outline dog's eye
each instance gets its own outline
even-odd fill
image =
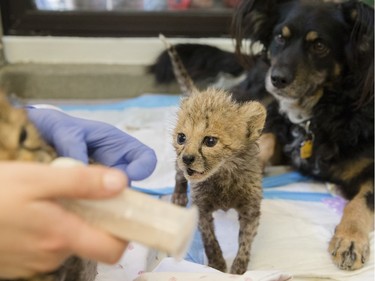
[[[285,43],[285,39],[282,34],[277,34],[274,39],[276,43],[280,45],[284,45]]]
[[[216,137],[206,136],[203,141],[204,144],[208,147],[212,147],[216,145],[218,139]]]
[[[312,46],[312,50],[315,54],[320,55],[326,55],[329,51],[329,49],[325,44],[320,41],[316,41]]]
[[[186,142],[186,138],[185,134],[181,133],[178,133],[177,138],[177,143],[181,145],[185,143]]]
[[[23,127],[20,132],[19,137],[19,144],[22,144],[26,141],[27,137],[27,131],[25,127]]]

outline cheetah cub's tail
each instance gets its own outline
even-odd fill
[[[187,71],[176,50],[174,46],[169,43],[164,35],[160,34],[159,33],[159,38],[164,44],[167,50],[169,56],[171,60],[173,71],[175,75],[182,92],[186,95],[190,95],[191,93],[196,92],[198,91],[193,81]]]

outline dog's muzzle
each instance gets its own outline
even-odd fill
[[[274,87],[278,89],[282,89],[286,87],[291,84],[294,78],[294,75],[285,67],[273,67],[272,69],[271,67],[270,78],[271,82]]]

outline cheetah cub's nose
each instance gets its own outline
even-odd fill
[[[193,155],[184,155],[182,158],[183,162],[187,165],[189,165],[193,163],[195,159],[195,156]]]

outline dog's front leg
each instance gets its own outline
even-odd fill
[[[199,229],[200,229],[204,246],[206,255],[208,260],[208,266],[219,270],[226,273],[226,263],[223,256],[220,246],[215,235],[214,228],[212,212],[205,212],[200,210],[199,221]]]
[[[335,233],[329,244],[329,252],[331,253],[333,261],[339,268],[346,270],[355,270],[361,268],[370,255],[369,240],[369,234],[373,229],[374,225],[373,192],[373,181],[362,184],[360,192],[347,204],[344,210],[343,216],[340,223],[336,228]]]
[[[248,264],[250,260],[250,251],[253,240],[257,232],[258,227],[259,223],[259,217],[260,217],[259,213],[251,213],[250,215],[248,211],[244,213],[239,211],[239,222],[240,226],[239,233],[239,239],[238,243],[239,245],[237,254],[235,258],[231,267],[230,273],[235,274],[242,274],[247,271]]]
[[[186,206],[188,202],[187,191],[187,181],[184,175],[182,170],[178,168],[177,163],[176,166],[175,186],[174,192],[172,196],[172,203],[173,203],[180,206]]]
[[[259,157],[258,155],[261,165],[263,171],[265,168],[269,163],[273,157],[275,152],[277,140],[276,142],[276,136],[272,133],[265,133],[260,136],[260,137],[258,141],[259,145]]]

